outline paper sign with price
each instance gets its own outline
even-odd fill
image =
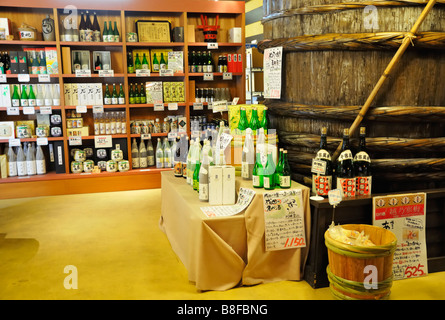
[[[283,47],[276,47],[270,48],[264,50],[263,62],[264,66],[263,78],[264,86],[264,97],[271,99],[280,99],[281,95],[282,75],[282,65]]]
[[[397,247],[394,253],[393,266],[394,279],[397,280],[415,277],[423,276],[428,274],[425,230],[426,226],[426,193],[416,193],[412,194],[391,195],[378,197],[373,197],[373,224],[391,231],[397,236]]]
[[[306,247],[305,231],[304,224],[304,211],[302,199],[302,189],[287,190],[268,192],[263,194],[264,215],[265,227],[265,241],[266,251],[271,251]]]

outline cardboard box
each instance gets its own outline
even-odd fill
[[[239,27],[236,27],[229,29],[229,33],[228,42],[231,43],[241,43],[242,41],[242,35],[241,28]]]
[[[163,83],[159,81],[157,82],[146,82],[146,103],[149,104],[163,103]]]
[[[79,102],[79,84],[75,83],[72,83],[71,86],[71,105],[75,106],[80,105]]]
[[[235,188],[235,167],[231,166],[223,166],[222,169],[223,182],[222,183],[223,190],[222,193],[222,204],[225,205],[231,205],[235,204],[235,197],[236,193]]]
[[[10,58],[10,69],[12,74],[18,74],[19,72],[19,67],[18,52],[16,51],[11,51],[9,52]]]
[[[11,21],[7,18],[0,18],[0,28],[1,28],[5,29],[5,36],[11,35],[13,34],[12,30],[12,26]]]
[[[73,74],[75,74],[74,61],[76,57],[76,54],[78,54],[81,65],[81,70],[90,70],[92,71],[91,67],[90,52],[91,51],[85,50],[73,50],[71,56],[71,63]]]
[[[193,25],[188,25],[187,28],[187,34],[188,42],[196,42],[195,37],[195,26]]]
[[[102,65],[102,70],[111,70],[111,56],[110,51],[93,51],[93,55],[92,62],[94,67],[93,68],[96,73],[97,71],[98,73],[99,69],[96,69],[95,64],[97,60],[97,58],[98,56],[100,60]]]
[[[103,97],[102,84],[100,83],[94,83],[96,84],[91,84],[94,86],[95,92],[94,96],[95,98],[94,105],[103,105]]]
[[[0,139],[14,139],[15,137],[15,126],[14,121],[0,121]]]
[[[3,107],[11,107],[12,105],[11,96],[12,98],[13,91],[13,87],[9,85],[0,85],[0,106]]]
[[[62,47],[62,63],[63,71],[61,71],[65,74],[71,74],[72,72],[71,52],[71,48],[69,47]]]
[[[51,171],[55,170],[57,174],[58,173],[65,173],[64,154],[64,148],[63,146],[64,142],[62,141],[53,141],[48,143],[49,150],[50,156],[49,166]]]
[[[64,86],[64,92],[65,106],[71,106],[73,105],[72,100],[73,102],[72,95],[72,84],[68,83],[65,83]]]
[[[209,204],[212,205],[222,205],[223,203],[223,172],[222,167],[218,166],[210,166],[209,169]]]
[[[45,53],[47,68],[47,73],[50,74],[59,74],[58,64],[57,49],[54,47],[45,47]]]
[[[18,51],[18,57],[19,69],[18,73],[21,74],[27,74],[29,73],[27,60],[27,53],[24,51]]]
[[[167,65],[167,70],[168,68],[168,53],[174,51],[171,49],[151,49],[150,52],[150,61],[153,61],[154,57],[154,54],[156,54],[156,57],[159,63],[161,62],[161,52],[165,61]],[[155,72],[153,68],[153,64],[151,62],[151,72]]]

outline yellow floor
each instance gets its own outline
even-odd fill
[[[134,191],[32,198],[0,201],[0,299],[134,299],[165,300],[178,299],[193,300],[222,299],[229,300],[236,299],[257,300],[264,299],[295,300],[306,299],[329,300],[333,298],[328,288],[313,289],[304,281],[287,281],[233,289],[223,292],[198,292],[188,280],[187,272],[172,250],[166,237],[158,227],[160,212],[160,190]],[[445,272],[434,273],[422,278],[394,281],[391,299],[445,299]],[[78,273],[78,289],[66,289],[63,282],[71,273],[64,273],[65,266],[75,266]]]

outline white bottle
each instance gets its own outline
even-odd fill
[[[28,147],[26,159],[27,169],[27,175],[35,175],[36,173],[36,160],[35,156],[34,149],[30,143],[28,146]]]
[[[144,141],[143,142],[142,138],[139,147],[139,154],[140,168],[146,168],[147,166],[147,149],[146,149]]]
[[[171,158],[171,152],[170,143],[169,143],[167,138],[164,138],[164,167],[166,168],[170,168],[172,167]]]
[[[121,134],[126,134],[127,132],[127,126],[126,122],[125,111],[122,111],[121,114]]]
[[[40,107],[40,106],[44,106],[44,97],[42,87],[42,85],[38,85],[37,88],[36,105]]]
[[[158,138],[157,141],[156,158],[156,167],[159,168],[163,168],[164,164],[164,152],[162,148],[162,144],[160,138]]]
[[[37,146],[36,159],[36,172],[38,175],[45,174],[46,174],[46,163],[43,151],[40,145]]]
[[[51,87],[50,85],[45,85],[45,89],[44,102],[45,106],[52,106],[53,100],[52,98]]]
[[[208,153],[204,153],[202,162],[199,173],[199,200],[202,201],[208,201],[209,199],[209,181],[208,177],[209,165]]]
[[[253,168],[255,164],[255,152],[254,145],[252,137],[252,132],[251,128],[247,128],[246,131],[246,135],[244,145],[242,151],[242,158],[241,175],[244,180],[251,180],[252,178],[252,174]]]
[[[53,106],[60,106],[60,88],[58,84],[54,84],[52,88],[53,93],[52,96]]]
[[[25,155],[22,147],[21,144],[18,148],[17,153],[17,175],[20,176],[26,176],[27,174],[27,166],[25,158]]]
[[[11,177],[13,177],[17,176],[17,157],[14,151],[13,147],[10,147],[8,151],[8,161],[9,171],[8,175]]]

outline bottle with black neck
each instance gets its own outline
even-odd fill
[[[355,183],[353,161],[353,157],[352,152],[350,148],[349,133],[349,129],[344,129],[343,137],[342,150],[337,161],[337,168],[336,172],[337,178],[337,189],[341,189],[342,197],[345,198],[355,197]]]
[[[315,157],[312,161],[312,190],[316,195],[323,196],[327,196],[332,187],[332,182],[333,168],[331,159],[331,155],[327,149],[327,128],[322,126],[321,133],[320,146]]]
[[[360,127],[359,146],[358,151],[354,158],[353,165],[354,163],[354,173],[356,181],[356,195],[361,196],[367,196],[371,195],[372,177],[371,165],[371,161],[366,147],[366,127]]]

